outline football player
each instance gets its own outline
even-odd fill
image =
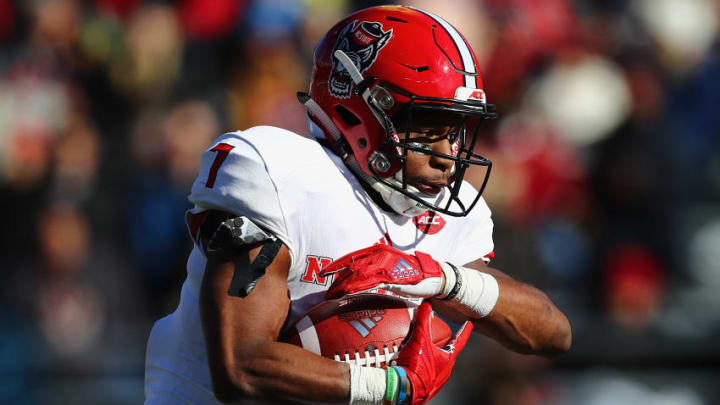
[[[476,58],[463,36],[441,17],[412,7],[384,6],[357,11],[335,25],[317,45],[309,94],[297,94],[307,109],[308,126],[314,140],[279,128],[262,126],[223,135],[207,149],[189,199],[195,205],[186,218],[195,246],[189,258],[179,306],[174,313],[157,321],[148,340],[145,382],[146,404],[190,403],[210,404],[259,400],[363,404],[424,404],[441,389],[473,328],[518,352],[550,355],[569,350],[571,335],[568,321],[544,293],[487,266],[493,254],[491,213],[481,196],[492,162],[474,152],[478,125],[496,114],[487,102]],[[321,301],[378,287],[422,303],[416,312],[414,326],[394,365],[386,369],[365,367],[335,361],[277,340],[285,328]],[[434,347],[428,336],[430,306],[456,322],[468,322],[445,348]],[[486,174],[478,190],[463,179],[470,167]],[[405,271],[393,271],[399,262]]]

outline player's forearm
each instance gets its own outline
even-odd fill
[[[460,293],[453,299],[445,301],[435,300],[434,305],[438,307],[444,315],[455,321],[473,320],[476,330],[493,338],[512,350],[522,353],[550,355],[567,351],[571,343],[571,334],[569,322],[546,295],[539,290],[527,284],[514,280],[500,271],[487,267],[484,263],[476,262],[457,269],[460,281]],[[454,274],[450,274],[450,284],[456,283]]]
[[[292,345],[275,342],[271,342],[254,347],[251,354],[238,355],[235,359],[226,360],[223,365],[212,371],[216,395],[222,402],[232,402],[247,398],[277,399],[285,403],[292,400],[328,403],[347,403],[349,396],[349,367],[345,364],[321,357]]]
[[[349,386],[350,376],[347,365],[327,359],[292,345],[276,342],[289,309],[289,301],[287,289],[287,277],[290,259],[287,248],[283,246],[249,295],[243,298],[228,295],[228,290],[235,272],[244,270],[242,263],[236,264],[231,254],[220,252],[209,255],[199,299],[208,359],[215,395],[220,401],[228,403],[248,398],[278,399],[278,403],[287,403],[289,399],[323,402],[346,402],[349,397]],[[240,252],[235,255],[249,255],[250,263],[263,247],[259,246],[247,252]]]
[[[477,330],[493,338],[512,350],[523,353],[547,355],[559,354],[569,350],[572,338],[570,324],[564,315],[543,292],[527,284],[504,277],[496,276],[500,291],[496,305],[487,317],[473,321]],[[488,268],[484,271],[493,271]]]

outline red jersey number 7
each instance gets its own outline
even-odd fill
[[[210,169],[208,177],[205,186],[208,188],[212,188],[215,182],[219,168],[227,157],[229,153],[234,147],[234,146],[225,143],[221,143],[213,147],[210,151],[217,152],[216,156],[212,165]]]

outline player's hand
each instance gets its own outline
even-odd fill
[[[444,286],[445,278],[440,264],[427,254],[417,251],[412,255],[383,244],[377,244],[370,247],[359,250],[346,255],[324,267],[319,275],[323,276],[338,273],[334,281],[325,295],[325,299],[332,299],[374,288],[385,288],[407,297],[431,297],[441,294]]]
[[[417,311],[410,337],[398,354],[397,365],[404,368],[410,381],[411,387],[411,405],[417,405],[424,404],[440,391],[449,378],[458,355],[464,348],[469,338],[473,328],[473,324],[466,321],[463,325],[444,347],[437,347],[433,342],[431,331],[431,324],[434,314],[429,303],[423,302]]]

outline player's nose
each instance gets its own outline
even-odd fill
[[[450,170],[454,164],[453,160],[438,156],[432,154],[430,161],[430,167],[440,170],[444,172]],[[440,153],[446,155],[451,155],[451,145],[449,140],[445,139],[434,143],[433,142],[432,149],[433,152]]]

